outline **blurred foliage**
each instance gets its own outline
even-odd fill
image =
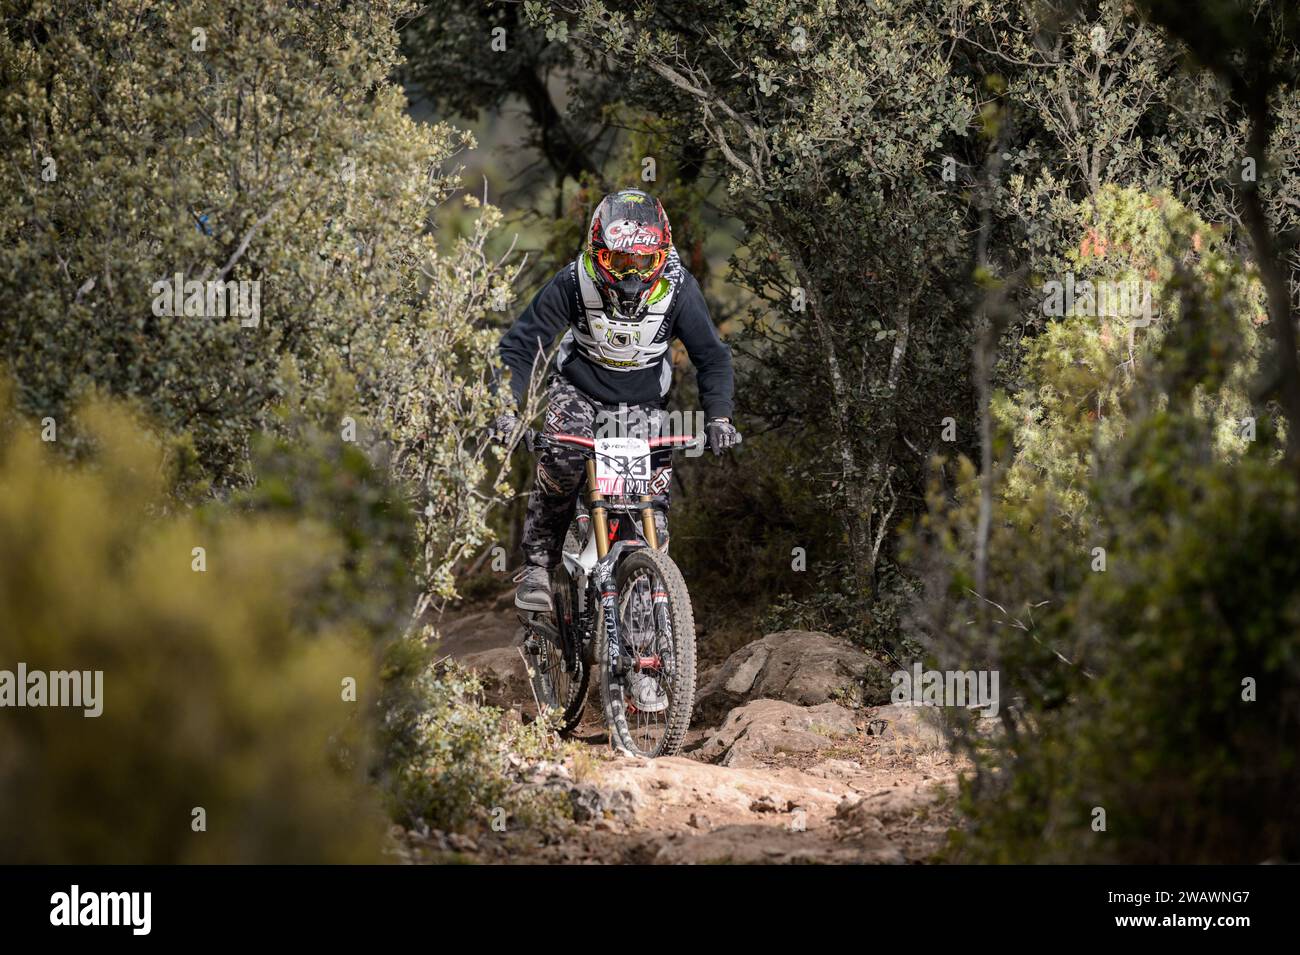
[[[394,743],[390,753],[394,773],[390,786],[393,818],[411,827],[426,824],[442,829],[487,828],[499,821],[512,828],[557,822],[569,807],[567,793],[521,786],[519,769],[543,760],[557,760],[561,753],[544,720],[527,724],[506,720],[498,708],[479,705],[481,687],[477,677],[452,662],[438,669],[426,668],[417,675],[407,699],[386,711],[386,727]]]
[[[1254,407],[1245,389],[1258,359],[1262,292],[1222,237],[1173,200],[1130,190],[1107,190],[1078,209],[1081,249],[1134,267],[1153,281],[1160,312],[1150,327],[1080,315],[1064,317],[1023,348],[1018,392],[997,399],[999,428],[988,554],[988,593],[975,593],[980,494],[975,467],[963,459],[955,498],[936,489],[911,544],[926,589],[911,619],[940,670],[994,669],[1002,673],[1001,730],[990,734],[977,716],[955,722],[957,744],[975,763],[963,795],[972,826],[957,842],[961,859],[1025,862],[1253,862],[1296,856],[1297,815],[1293,793],[1299,775],[1300,563],[1296,560],[1300,490],[1281,462],[1275,408]],[[1106,810],[1107,831],[1092,830],[1094,806]],[[1243,680],[1255,682],[1258,702],[1244,701]],[[1253,441],[1244,436],[1247,416],[1258,422]]]
[[[33,670],[103,670],[103,713],[86,719],[78,708],[9,709],[0,725],[0,801],[6,808],[0,828],[0,854],[10,861],[51,863],[294,862],[377,862],[383,824],[379,806],[365,782],[373,743],[365,731],[379,684],[364,628],[346,617],[301,613],[338,573],[344,547],[326,524],[298,514],[253,520],[230,513],[167,515],[162,450],[141,425],[112,404],[91,403],[78,415],[94,456],[80,467],[66,466],[13,414],[7,396],[0,411],[0,656],[8,669],[23,661]],[[195,806],[206,810],[206,832],[190,830]],[[343,701],[343,679],[356,679],[357,702]],[[192,570],[194,547],[205,548],[206,571]]]
[[[38,670],[104,670],[104,715],[86,720],[77,709],[14,709],[0,731],[0,791],[11,827],[0,827],[0,851],[17,862],[378,862],[385,808],[407,826],[462,827],[502,806],[516,822],[544,822],[553,808],[516,784],[518,761],[555,753],[545,729],[511,723],[496,709],[479,706],[474,679],[435,668],[430,631],[410,628],[417,537],[404,496],[372,449],[342,439],[310,417],[328,403],[288,404],[279,411],[285,433],[255,438],[257,483],[228,505],[211,504],[185,514],[169,514],[164,446],[143,424],[112,403],[93,403],[76,416],[89,449],[76,467],[65,464],[7,404],[0,462],[0,529],[9,552],[0,558],[0,658]],[[192,807],[206,810],[208,831],[194,834],[188,828]],[[205,547],[206,571],[191,570],[193,547]],[[356,702],[344,700],[344,678],[356,680]]]
[[[288,384],[284,401],[273,409],[277,422],[276,432],[257,435],[251,445],[256,484],[232,497],[232,507],[251,514],[309,519],[332,528],[343,547],[336,570],[310,601],[301,601],[297,609],[318,624],[347,619],[363,625],[377,642],[402,632],[415,598],[416,526],[408,502],[409,492],[390,477],[388,445],[361,430],[354,438],[345,426],[343,410],[351,400],[352,382],[341,373],[326,396],[312,396],[301,391],[291,370],[283,376]]]
[[[1200,388],[1194,396],[1198,414],[1215,423],[1213,438],[1220,453],[1240,453],[1245,447],[1238,424],[1253,411],[1248,392],[1256,372],[1261,345],[1255,326],[1265,320],[1262,292],[1233,255],[1222,231],[1211,228],[1171,197],[1109,186],[1075,208],[1071,223],[1080,240],[1064,253],[1062,274],[1071,273],[1077,286],[1092,282],[1094,304],[1103,282],[1150,290],[1150,316],[1093,316],[1080,292],[1073,311],[1047,325],[1039,336],[1024,339],[1009,363],[1020,367],[1009,383],[1019,391],[994,398],[993,413],[999,432],[995,440],[1013,445],[1017,455],[1004,474],[1006,500],[1023,504],[1050,491],[1057,520],[1077,530],[1087,529],[1088,478],[1095,466],[1094,451],[1111,445],[1128,431],[1129,417],[1124,402],[1170,328],[1187,328],[1181,322],[1181,297],[1190,290],[1220,309],[1230,309],[1234,324],[1230,334],[1206,344],[1206,354],[1225,375],[1212,393]],[[1040,301],[1046,301],[1050,292],[1039,288]]]
[[[390,445],[362,432],[351,442],[321,423],[340,422],[354,388],[344,378],[326,395],[312,398],[291,387],[284,404],[277,408],[278,433],[254,441],[257,485],[236,499],[239,506],[262,515],[294,515],[329,525],[343,546],[332,576],[297,601],[296,610],[313,629],[346,621],[371,637],[371,662],[380,678],[375,709],[378,757],[373,767],[393,819],[405,825],[453,829],[486,822],[493,809],[502,808],[517,822],[537,823],[550,818],[546,802],[516,785],[511,762],[554,755],[554,743],[542,724],[525,727],[505,719],[500,709],[478,705],[480,689],[474,676],[435,663],[436,631],[413,623],[421,542],[403,490],[390,476]]]

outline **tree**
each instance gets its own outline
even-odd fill
[[[7,92],[0,109],[0,151],[18,186],[0,198],[0,295],[6,303],[0,333],[22,411],[66,425],[74,404],[93,387],[136,400],[193,466],[195,481],[221,494],[254,480],[248,452],[252,435],[279,426],[273,410],[291,388],[299,405],[320,404],[346,380],[351,392],[333,403],[323,424],[341,440],[391,441],[399,477],[414,482],[425,550],[417,618],[436,594],[446,599],[449,567],[482,538],[484,515],[499,496],[482,460],[490,457],[483,431],[506,402],[490,389],[494,358],[488,315],[509,305],[515,266],[483,255],[485,239],[500,216],[489,206],[471,210],[470,235],[440,251],[430,219],[459,186],[459,171],[448,163],[468,140],[444,124],[424,125],[408,117],[403,91],[389,77],[399,63],[396,23],[415,8],[396,0],[371,5],[195,2],[174,5],[105,4],[14,8],[0,42],[0,70]],[[58,447],[77,449],[75,429],[68,428]],[[225,281],[243,287],[228,296]]]
[[[552,77],[564,74],[573,67],[572,49],[559,38],[529,28],[520,3],[491,0],[448,0],[429,6],[410,21],[403,32],[407,77],[443,111],[472,118],[485,109],[500,113],[514,96],[525,106],[530,140],[555,177],[603,182],[603,169],[597,150],[600,139],[608,139],[608,130],[593,125],[591,111],[613,94],[599,76],[584,77],[598,88],[584,98],[587,109],[577,122],[563,113],[551,91]]]
[[[281,360],[292,358],[307,389],[325,390],[329,362],[363,373],[370,358],[353,350],[358,335],[389,321],[401,291],[416,288],[428,217],[459,181],[443,167],[461,140],[448,126],[421,126],[406,116],[403,92],[388,78],[397,61],[396,19],[412,5],[394,0],[365,5],[223,2],[144,5],[116,1],[86,6],[8,4],[0,49],[0,73],[6,93],[0,108],[0,155],[15,184],[0,200],[0,297],[5,303],[0,339],[22,410],[60,420],[93,385],[139,400],[165,429],[191,433],[205,476],[219,488],[248,482],[247,443],[281,393]],[[242,300],[208,283],[244,283]]]
[[[1300,263],[1294,234],[1283,244],[1274,236],[1278,216],[1270,217],[1264,194],[1264,183],[1275,198],[1287,204],[1285,221],[1295,228],[1300,200],[1295,200],[1294,186],[1275,181],[1279,158],[1288,154],[1294,163],[1294,134],[1298,128],[1294,89],[1300,78],[1300,13],[1291,4],[1272,5],[1240,0],[1204,0],[1193,5],[1194,14],[1163,0],[1149,0],[1144,5],[1151,15],[1185,43],[1197,60],[1224,78],[1245,115],[1249,131],[1242,154],[1243,168],[1238,190],[1246,228],[1269,300],[1270,327],[1275,338],[1275,348],[1266,377],[1259,385],[1259,396],[1277,399],[1288,419],[1287,456],[1296,477],[1300,481],[1300,357],[1293,297],[1300,288]],[[1280,140],[1289,150],[1273,148],[1277,132],[1291,133]],[[1290,282],[1282,262],[1289,251],[1292,258]],[[1279,112],[1286,120],[1279,131]],[[1254,174],[1246,175],[1246,168],[1255,168]]]
[[[565,22],[565,34],[603,68],[621,70],[627,97],[675,116],[693,116],[697,139],[717,150],[729,171],[729,212],[745,223],[746,254],[735,263],[743,282],[765,305],[750,317],[755,363],[771,373],[760,414],[826,423],[826,433],[809,443],[819,486],[848,529],[842,550],[859,600],[874,593],[876,564],[898,507],[922,472],[927,451],[938,439],[944,415],[934,413],[937,391],[951,394],[953,343],[964,340],[964,323],[949,278],[968,254],[960,240],[963,204],[956,188],[944,185],[939,150],[946,136],[965,133],[973,117],[973,103],[949,69],[913,3],[882,16],[872,4],[753,4],[738,21],[732,5],[659,3],[628,16],[599,2],[554,3],[540,15],[545,23]]]
[[[995,397],[995,464],[990,481],[966,461],[953,499],[937,487],[911,546],[926,589],[909,622],[941,670],[989,669],[1001,673],[1000,733],[983,728],[978,714],[958,713],[950,729],[976,770],[963,791],[972,831],[958,845],[971,858],[1004,861],[1255,861],[1295,851],[1284,822],[1297,764],[1292,741],[1300,710],[1291,691],[1297,567],[1274,530],[1291,527],[1297,493],[1282,467],[1277,430],[1253,418],[1250,388],[1264,351],[1257,326],[1263,312],[1264,293],[1226,238],[1170,198],[1108,187],[1076,209],[1079,243],[1072,262],[1082,276],[1151,275],[1158,316],[1152,324],[1075,309],[1020,345],[1018,389]],[[985,584],[979,584],[976,543],[984,484],[992,487]],[[1244,679],[1269,687],[1267,703],[1252,710],[1243,689]],[[1106,808],[1111,827],[1103,838],[1091,828],[1093,807]]]

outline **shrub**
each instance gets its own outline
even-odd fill
[[[112,402],[92,403],[77,418],[86,448],[77,466],[43,445],[33,427],[11,413],[6,394],[0,408],[0,670],[103,671],[103,714],[93,719],[67,708],[5,709],[0,731],[0,799],[8,808],[0,828],[0,854],[12,861],[97,863],[378,861],[387,809],[400,823],[454,829],[485,820],[498,806],[523,823],[544,821],[553,807],[517,782],[525,761],[558,755],[542,728],[511,725],[497,709],[479,706],[474,678],[434,667],[429,631],[410,627],[416,531],[401,492],[375,458],[381,449],[347,443],[300,412],[281,421],[297,438],[265,436],[254,441],[259,482],[231,503],[175,513],[164,445],[150,429]],[[196,807],[205,810],[206,832],[190,829]],[[355,681],[355,697],[344,698],[348,678]]]
[[[478,706],[478,681],[457,669],[435,666],[433,628],[415,623],[421,533],[408,503],[413,489],[392,479],[390,444],[361,429],[349,440],[335,427],[356,391],[349,377],[340,375],[329,393],[315,398],[304,394],[288,374],[286,400],[277,410],[278,432],[253,441],[256,485],[236,498],[237,507],[261,515],[316,522],[331,529],[341,548],[331,573],[297,599],[293,616],[307,632],[315,633],[346,625],[360,630],[378,678],[372,709],[370,771],[394,820],[414,829],[424,824],[455,830],[486,819],[493,809],[504,808],[510,816],[533,821],[545,815],[528,792],[516,786],[512,759],[551,754],[550,742],[542,729],[507,723],[498,709]],[[423,526],[448,527],[449,539],[456,529],[431,518]]]
[[[1129,191],[1105,190],[1099,201],[1081,207],[1086,247],[1107,249],[1117,260],[1090,263],[1099,274],[1132,266],[1155,279],[1162,315],[1157,325],[1128,334],[1122,326],[1083,316],[1066,317],[1024,347],[1018,391],[996,402],[1003,459],[994,470],[988,555],[988,593],[974,592],[980,481],[965,461],[954,500],[932,492],[931,510],[911,544],[927,587],[911,618],[940,669],[992,668],[1001,671],[1001,735],[976,732],[972,720],[956,720],[954,742],[975,764],[962,796],[972,825],[956,844],[963,858],[999,861],[1096,862],[1256,862],[1300,853],[1293,792],[1299,776],[1300,566],[1296,559],[1300,489],[1280,462],[1271,408],[1253,408],[1247,388],[1256,363],[1259,290],[1219,237],[1176,204]],[[1250,412],[1260,421],[1255,441],[1243,439],[1240,418]],[[1106,830],[1094,830],[1095,810],[1105,810]]]
[[[403,89],[387,77],[398,61],[396,21],[416,7],[404,0],[380,0],[360,6],[335,0],[307,5],[281,0],[195,0],[157,5],[108,0],[93,4],[4,4],[6,28],[0,35],[0,161],[15,177],[0,199],[0,342],[24,412],[63,420],[92,387],[140,400],[163,430],[190,433],[201,475],[219,487],[248,481],[248,440],[270,426],[269,411],[281,398],[280,363],[292,357],[308,390],[328,388],[330,362],[364,372],[374,357],[353,346],[371,325],[382,331],[416,297],[433,243],[427,219],[459,181],[444,165],[463,139],[448,126],[418,123],[407,115]],[[251,328],[236,317],[156,314],[157,282],[189,279],[259,282],[260,314]]]
[[[98,403],[80,417],[95,448],[92,463],[74,468],[60,462],[28,428],[7,417],[0,447],[0,668],[103,671],[103,711],[96,719],[67,708],[6,709],[0,725],[0,801],[7,807],[0,825],[0,856],[15,862],[140,863],[203,862],[351,862],[376,860],[383,829],[378,803],[365,783],[370,748],[365,710],[376,694],[376,669],[360,626],[343,618],[309,628],[296,618],[300,601],[336,574],[344,547],[325,525],[307,518],[249,518],[226,513],[167,515],[161,450],[144,429],[119,409]],[[357,703],[343,701],[342,680],[356,679]],[[206,813],[206,831],[193,831],[193,809]],[[195,547],[204,547],[205,571],[195,571]]]
[[[426,667],[416,677],[407,701],[414,705],[396,705],[386,715],[394,744],[391,762],[395,772],[389,789],[394,819],[411,827],[426,823],[445,831],[509,821],[515,826],[552,822],[564,807],[562,794],[553,794],[521,785],[522,769],[543,759],[559,759],[561,753],[541,720],[526,725],[504,721],[502,710],[477,703],[481,688],[476,676],[454,664],[441,668]]]

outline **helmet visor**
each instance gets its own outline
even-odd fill
[[[605,249],[600,249],[597,255],[599,263],[604,269],[616,278],[623,278],[634,274],[648,280],[663,264],[666,254],[663,250],[646,253],[642,253]]]

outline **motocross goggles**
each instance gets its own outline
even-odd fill
[[[663,250],[645,253],[606,249],[601,249],[596,252],[597,261],[602,269],[618,280],[633,275],[649,281],[663,267],[667,252]]]

